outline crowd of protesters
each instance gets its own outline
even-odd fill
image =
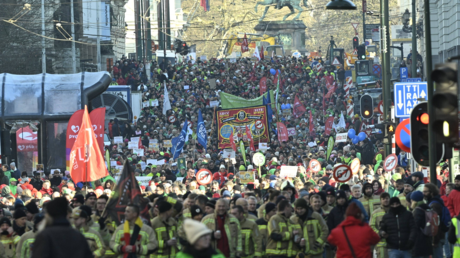
[[[109,148],[111,160],[119,165],[130,166],[136,176],[147,176],[151,178],[148,186],[141,186],[141,192],[148,201],[149,217],[143,216],[140,205],[133,203],[117,212],[125,218],[118,224],[103,212],[110,198],[119,198],[116,188],[117,181],[111,176],[93,182],[89,185],[73,181],[68,171],[35,172],[32,178],[17,170],[15,164],[3,165],[0,175],[1,188],[0,257],[78,257],[237,258],[270,257],[275,258],[304,257],[316,258],[407,257],[460,257],[460,236],[458,226],[460,210],[460,175],[456,175],[454,182],[449,182],[449,171],[446,164],[437,165],[437,182],[428,182],[424,174],[409,166],[405,153],[398,150],[398,166],[392,171],[385,171],[381,163],[384,158],[383,145],[373,134],[356,145],[350,141],[335,143],[328,157],[325,120],[332,116],[338,125],[341,114],[346,122],[343,127],[334,127],[330,135],[353,128],[359,133],[362,121],[357,115],[348,116],[347,105],[351,99],[343,88],[344,72],[340,67],[336,73],[316,60],[278,57],[267,60],[237,59],[234,63],[227,60],[201,60],[181,62],[174,65],[150,64],[150,70],[133,60],[121,59],[113,69],[114,84],[131,85],[132,90],[143,92],[143,100],[158,99],[159,106],[143,108],[134,124],[112,120],[107,130],[112,141]],[[269,91],[277,88],[270,68],[279,69],[281,85],[278,103],[286,109],[291,109],[296,96],[313,115],[313,127],[309,123],[309,112],[299,117],[277,111],[274,119],[296,129],[296,134],[289,137],[289,142],[279,142],[275,124],[270,130],[271,139],[267,150],[247,151],[246,163],[238,150],[233,162],[226,160],[218,146],[217,127],[211,101],[220,101],[220,91],[248,99],[260,97],[259,80],[266,76]],[[185,159],[185,167],[180,167],[162,141],[179,136],[184,120],[192,121],[192,133],[179,157]],[[348,182],[337,182],[333,176],[333,169],[340,164],[349,164],[356,158],[360,160],[360,169]],[[209,144],[203,147],[195,140],[198,109],[202,110]],[[145,155],[139,155],[127,147],[131,137],[141,137]],[[213,182],[201,186],[195,175],[201,169],[208,169],[213,175]],[[295,178],[280,177],[282,166],[301,166]],[[259,173],[251,159],[256,152],[262,153],[266,160]],[[242,184],[239,171],[254,171],[256,176],[253,182]],[[172,109],[163,114],[164,83],[167,88]],[[313,173],[307,166],[312,158],[321,163],[322,170]],[[329,75],[337,87],[327,98]],[[146,163],[150,159],[167,160],[163,166]],[[150,149],[150,139],[158,139],[159,149]],[[113,138],[123,136],[123,143],[114,145]],[[167,118],[175,115],[176,121],[171,124]],[[215,78],[215,87],[208,82]]]

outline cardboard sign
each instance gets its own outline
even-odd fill
[[[164,140],[163,143],[163,147],[170,148],[172,148],[172,144],[171,140]]]
[[[117,166],[117,161],[110,161],[110,166],[113,167]]]
[[[154,159],[148,159],[146,160],[147,166],[148,164],[155,165],[156,165],[156,160]]]
[[[219,101],[210,101],[210,105],[208,106],[213,107],[218,107],[219,105]]]
[[[215,89],[216,87],[216,79],[208,79],[209,85],[210,85],[210,89]]]
[[[336,135],[336,140],[337,144],[339,142],[346,142],[347,140],[348,134],[346,133],[340,133]]]
[[[140,139],[140,137],[131,137],[131,142],[135,142],[138,143]]]
[[[223,156],[222,154],[223,158],[229,159],[227,158],[235,158],[235,151],[232,150],[234,149],[224,149],[223,152]]]
[[[189,90],[190,88],[190,86],[188,85],[184,85],[184,90]]]
[[[283,179],[287,177],[290,178],[295,178],[297,176],[298,166],[282,166],[280,172],[280,178],[284,178]]]
[[[266,143],[259,143],[259,147],[257,147],[261,150],[267,150],[268,148],[268,144]]]
[[[186,162],[185,158],[179,158],[178,161],[178,168],[181,169],[186,169]]]
[[[159,106],[159,102],[158,99],[150,99],[149,102],[150,102],[150,106]]]
[[[247,184],[253,182],[254,182],[254,172],[252,171],[239,171],[240,177],[240,183],[243,184]]]
[[[133,153],[137,154],[137,156],[144,156],[144,149],[139,149],[135,148],[137,149],[133,149]]]
[[[291,136],[296,135],[296,128],[292,127],[293,128],[287,128],[288,134],[288,136]]]
[[[114,144],[123,143],[123,137],[121,136],[118,136],[114,137]]]
[[[151,179],[151,177],[145,176],[137,176],[136,179],[138,182],[140,186],[145,186],[145,187],[149,186],[149,182]],[[114,178],[118,183],[120,176],[114,176]]]
[[[142,103],[142,107],[145,108],[150,106],[150,102],[149,101],[145,101]]]
[[[283,115],[290,115],[292,112],[292,110],[290,109],[283,109],[282,111]]]
[[[138,147],[138,142],[134,142],[130,141],[132,142],[128,142],[128,149],[137,149]]]

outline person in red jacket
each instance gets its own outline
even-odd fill
[[[452,218],[457,217],[460,213],[460,175],[457,175],[454,180],[455,187],[454,188],[450,193],[448,196],[447,201],[447,205],[446,205],[449,210],[451,217]]]
[[[376,234],[368,224],[363,222],[364,216],[360,208],[355,203],[351,203],[346,210],[346,219],[335,228],[331,232],[327,240],[330,244],[337,247],[336,257],[345,258],[371,258],[371,246],[375,245],[380,241],[380,237]]]
[[[50,186],[51,186],[51,184],[49,180],[45,180],[43,184],[42,188],[39,192],[43,195],[45,194],[49,194],[51,196],[53,192],[53,191]]]

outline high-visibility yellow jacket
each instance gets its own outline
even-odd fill
[[[266,251],[266,256],[288,256],[288,257],[297,255],[296,250],[301,248],[298,245],[294,243],[294,239],[293,230],[300,230],[300,226],[296,223],[292,221],[288,218],[282,213],[278,213],[270,218],[268,225],[268,234],[269,236]],[[281,236],[281,240],[277,240],[273,239],[273,233]],[[301,237],[301,232],[298,236]]]
[[[326,222],[320,214],[316,212],[309,208],[307,211],[306,221],[302,221],[298,216],[293,217],[292,221],[298,224],[301,228],[302,236],[305,240],[305,246],[302,248],[304,253],[307,255],[315,255],[323,253],[324,247],[329,231],[328,227]],[[315,247],[316,242],[321,246]]]
[[[406,197],[404,193],[402,193],[397,196],[400,200],[401,204],[402,205],[407,208],[411,205],[409,204],[408,203],[406,199]]]
[[[371,215],[369,225],[377,234],[379,234],[380,228],[380,224],[384,215],[388,212],[381,208],[377,208],[379,209],[374,210],[372,214]],[[384,238],[382,238],[376,246],[376,250],[378,253],[380,258],[381,257],[386,257],[389,256],[384,254],[387,252],[386,247],[386,242]]]
[[[147,258],[149,253],[153,252],[158,246],[158,242],[156,238],[156,235],[152,228],[144,224],[143,224],[140,230],[139,235],[135,243],[136,249],[136,253],[138,258]],[[117,254],[119,254],[118,258],[123,258],[124,254],[122,250],[123,246],[129,245],[130,239],[124,239],[124,224],[120,224],[116,229],[111,239],[110,244],[111,249]],[[134,223],[130,225],[130,235],[134,234],[133,233]],[[124,223],[128,223],[127,221]]]
[[[455,216],[452,220],[452,224],[455,228],[456,242],[453,246],[453,258],[460,258],[460,233],[458,220]]]
[[[249,220],[245,218],[240,223],[242,239],[243,248],[242,249],[242,253],[241,257],[244,258],[261,257],[262,255],[262,241],[261,236],[259,232],[257,224],[253,221]]]
[[[359,199],[367,213],[368,214],[372,214],[374,210],[380,208],[380,196],[374,195],[371,197],[363,196],[363,197]]]
[[[242,253],[242,237],[240,224],[238,220],[234,216],[230,214],[226,214],[225,220],[224,222],[225,232],[227,236],[229,243],[228,243],[230,251],[230,258],[233,258],[237,256],[237,253]],[[214,214],[210,214],[206,216],[202,219],[202,223],[206,225],[210,229],[214,232],[217,230],[217,210]],[[212,240],[212,244],[213,248],[216,248],[217,240]]]
[[[35,240],[36,232],[30,231],[28,231],[21,236],[19,241],[16,247],[16,257],[19,258],[26,258],[31,257],[32,254],[30,248],[34,241]],[[2,257],[1,254],[0,257]]]
[[[0,241],[3,245],[5,248],[5,258],[11,258],[15,256],[16,252],[16,246],[20,239],[20,236],[15,234],[14,231],[11,236],[9,235],[0,235]]]
[[[260,219],[266,218],[265,217],[265,209],[266,203],[262,204],[257,210],[259,220]]]
[[[150,257],[153,258],[174,258],[179,251],[177,246],[171,246],[167,245],[167,241],[174,238],[178,241],[177,234],[177,222],[173,217],[169,217],[165,222],[159,215],[152,220],[152,227],[156,235],[158,242],[158,247]]]
[[[248,220],[255,222],[257,219],[257,217],[251,214],[245,214],[245,218]]]
[[[81,228],[80,231],[85,237],[87,241],[91,251],[93,254],[95,258],[102,257],[105,255],[105,251],[106,247],[102,238],[100,234],[95,230],[87,226]]]
[[[104,223],[105,227],[102,231],[98,222],[101,216],[97,213],[91,216],[92,223],[92,227],[90,228],[94,229],[99,232],[103,240],[106,247],[104,258],[110,258],[118,256],[109,248],[111,238],[117,226],[110,216],[108,216]],[[96,227],[96,225],[99,225],[99,228]]]
[[[256,224],[258,225],[259,233],[261,240],[261,249],[262,251],[261,256],[264,256],[265,254],[266,247],[268,242],[268,231],[267,227],[268,221],[263,218],[256,220]]]

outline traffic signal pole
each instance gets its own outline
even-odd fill
[[[416,78],[417,76],[417,69],[416,67],[418,58],[417,57],[417,52],[416,33],[416,1],[414,0],[412,0],[412,53],[412,63],[411,68],[412,78]]]
[[[434,92],[433,82],[431,77],[432,67],[432,54],[431,33],[430,10],[430,0],[424,0],[424,21],[425,31],[426,65],[427,96],[428,108],[429,121],[428,128],[428,138],[429,158],[430,162],[429,164],[430,182],[435,183],[437,179],[436,174],[436,142],[434,133],[433,128],[434,107],[433,106],[433,90]],[[416,59],[416,56],[412,56],[413,63]]]
[[[365,44],[365,15],[367,7],[366,6],[366,0],[362,0],[362,3],[363,7],[362,5],[363,17],[363,34],[362,36],[363,40],[363,44]]]
[[[390,50],[389,45],[390,41],[389,30],[389,0],[381,1],[381,21],[383,30],[382,31],[381,48],[382,46],[383,68],[383,112],[384,120],[389,120],[390,116],[389,114],[391,103],[391,80],[390,57]],[[385,145],[385,154],[386,156],[390,154],[391,150],[390,146],[391,142],[387,142]]]

